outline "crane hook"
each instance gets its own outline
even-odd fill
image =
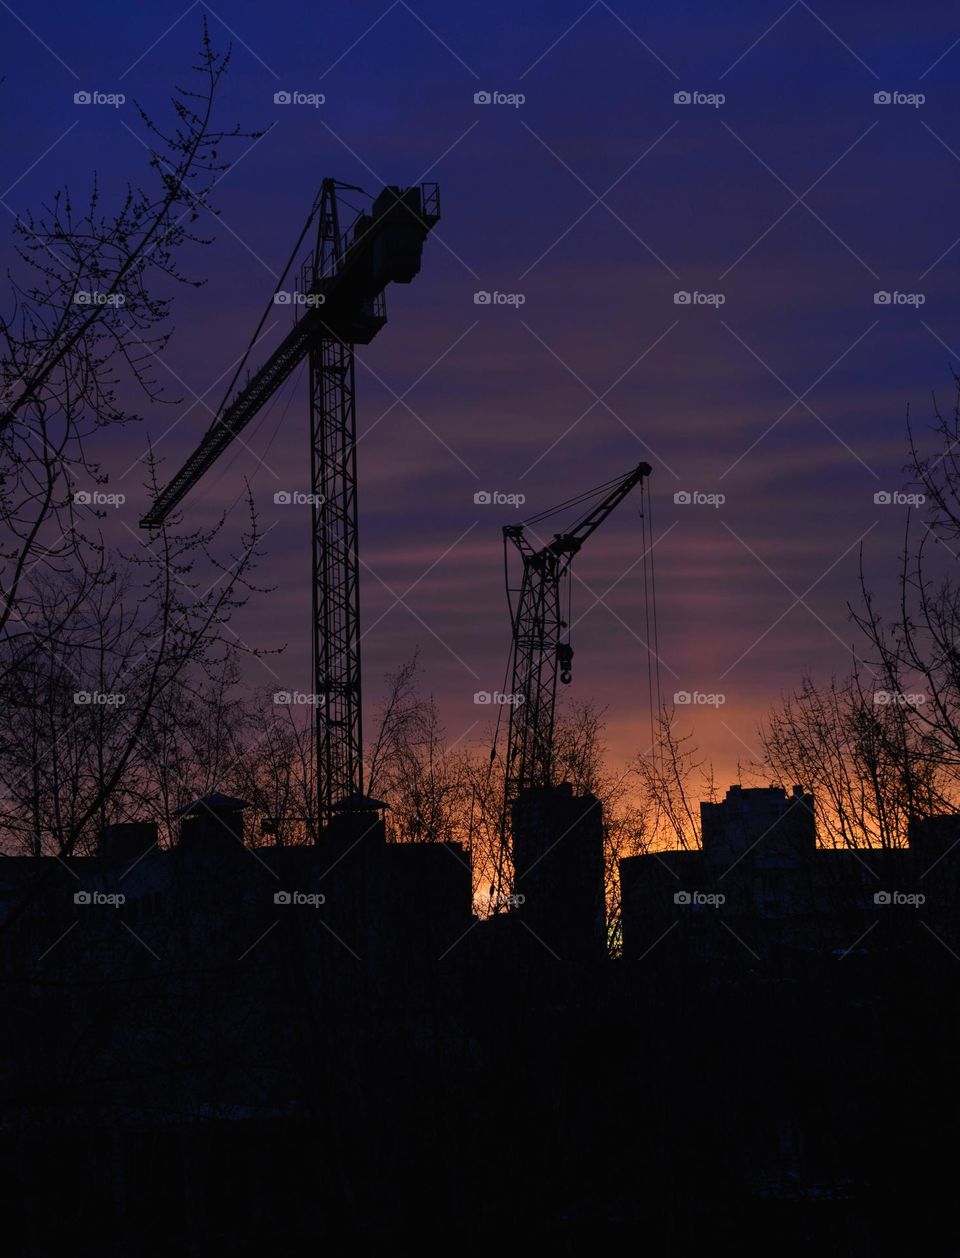
[[[570,684],[572,677],[572,667],[573,647],[568,643],[559,643],[557,646],[557,661],[560,677],[561,684]]]

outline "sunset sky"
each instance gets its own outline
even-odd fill
[[[420,647],[425,687],[438,699],[450,740],[480,740],[490,714],[472,696],[501,686],[509,642],[500,527],[650,461],[663,690],[723,694],[725,704],[682,713],[724,785],[758,750],[755,728],[765,709],[809,671],[821,680],[848,667],[860,543],[876,590],[889,590],[907,511],[874,495],[905,489],[906,412],[927,423],[933,390],[948,402],[960,351],[960,314],[953,299],[960,265],[960,35],[954,6],[882,3],[588,4],[588,0],[305,4],[275,3],[0,6],[4,109],[15,119],[1,163],[7,261],[15,215],[37,207],[65,182],[79,200],[96,171],[108,201],[147,174],[136,98],[162,121],[171,85],[186,82],[205,13],[216,45],[234,44],[220,118],[269,133],[237,144],[238,163],[216,189],[215,244],[186,260],[208,285],[178,292],[174,337],[158,370],[179,405],[147,408],[145,425],[108,436],[98,454],[126,502],[107,527],[129,545],[148,500],[139,462],[149,432],[172,475],[208,426],[230,369],[249,339],[324,175],[366,188],[439,180],[443,215],[414,284],[388,292],[388,327],[357,355],[367,713],[382,691],[382,678]],[[251,667],[250,684],[309,689],[309,508],[274,506],[276,490],[307,490],[307,381],[297,373],[267,412],[184,504],[186,523],[210,521],[251,483],[267,534],[264,579],[278,588],[248,606],[235,627],[248,644],[285,651]],[[649,744],[639,520],[627,502],[589,542],[575,564],[575,696],[606,706],[612,755],[623,760]],[[478,490],[526,495],[523,508],[475,505]],[[74,104],[78,90],[126,95],[120,106]],[[324,94],[322,106],[274,104],[276,91]],[[475,305],[478,290],[522,295],[522,304]],[[525,97],[522,103],[475,104],[477,91]],[[721,505],[674,502],[679,492],[725,496]],[[677,304],[676,293],[710,295],[710,301]]]

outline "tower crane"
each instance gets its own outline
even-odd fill
[[[389,282],[408,283],[419,273],[424,240],[441,215],[436,183],[384,188],[366,210],[356,210],[343,194],[364,191],[326,177],[266,311],[226,391],[212,424],[181,469],[158,495],[139,526],[156,530],[305,359],[309,365],[312,585],[311,615],[313,692],[316,696],[317,801],[322,822],[347,800],[363,796],[363,785],[355,385],[355,346],[369,344],[386,322],[384,291]],[[237,392],[233,392],[250,352],[274,304],[291,304],[295,322],[280,344]],[[313,248],[301,262],[298,292],[283,292],[283,286],[314,222],[317,226]]]
[[[518,549],[522,563],[519,586],[511,587],[508,566],[507,591],[513,633],[511,694],[504,802],[504,832],[512,804],[524,790],[552,785],[556,689],[558,680],[567,685],[572,679],[573,651],[569,641],[569,625],[563,617],[562,584],[582,546],[639,482],[651,474],[650,464],[641,462],[628,474],[528,519],[522,523],[503,527],[506,565],[508,540]],[[526,530],[557,514],[602,495],[575,524],[543,546],[532,543]]]

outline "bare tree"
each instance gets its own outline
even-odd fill
[[[960,585],[955,574],[960,527],[960,377],[955,377],[953,406],[949,412],[942,411],[935,396],[933,430],[939,446],[935,453],[923,454],[909,424],[910,459],[907,466],[915,501],[908,513],[897,579],[896,601],[889,615],[883,615],[883,601],[872,594],[861,566],[861,604],[852,612],[868,643],[867,664],[877,675],[876,689],[897,717],[885,724],[891,740],[890,754],[902,757],[907,811],[917,815],[941,803],[942,771],[954,774],[960,762]]]
[[[230,56],[214,51],[205,26],[195,88],[178,89],[172,98],[173,124],[165,131],[137,106],[149,139],[147,146],[151,187],[129,187],[119,209],[105,212],[96,180],[84,210],[78,210],[69,189],[62,189],[37,213],[18,217],[15,228],[21,271],[11,275],[10,312],[0,318],[0,643],[18,646],[12,657],[0,655],[0,685],[13,659],[21,667],[25,642],[35,650],[58,646],[60,625],[74,616],[90,587],[109,578],[107,557],[87,503],[106,478],[94,456],[94,435],[138,419],[118,403],[119,389],[134,385],[150,400],[166,400],[154,375],[156,355],[168,344],[171,298],[159,295],[159,284],[200,285],[181,271],[176,260],[186,245],[208,243],[194,227],[202,213],[211,211],[211,192],[229,166],[224,150],[243,133],[214,126],[214,102]],[[28,575],[38,565],[66,581],[69,593],[56,603],[42,602]]]
[[[681,734],[677,731],[675,710],[662,709],[656,717],[653,744],[649,751],[636,757],[634,764],[641,801],[647,815],[647,831],[651,848],[696,848],[700,842],[699,799],[713,800],[716,794],[712,768],[700,756],[691,734]]]
[[[387,693],[380,710],[378,731],[369,760],[368,791],[374,795],[383,794],[390,805],[389,828],[394,840],[420,842],[469,841],[465,831],[471,790],[467,753],[450,748],[433,697],[423,697],[418,691],[418,653],[387,679]]]
[[[154,376],[154,359],[169,341],[170,298],[159,294],[169,282],[198,286],[177,263],[186,245],[210,243],[195,228],[202,214],[212,212],[211,193],[229,165],[226,149],[245,133],[214,124],[214,105],[230,57],[214,51],[205,25],[193,86],[175,90],[171,122],[165,130],[137,106],[146,132],[150,186],[129,186],[118,208],[106,212],[96,182],[82,212],[65,188],[38,212],[17,219],[15,242],[21,270],[11,276],[11,311],[0,319],[0,775],[6,788],[0,822],[20,849],[71,852],[138,795],[146,734],[162,702],[216,669],[229,619],[249,594],[260,534],[251,506],[249,526],[233,553],[218,555],[218,527],[180,534],[175,525],[129,552],[109,549],[99,531],[96,491],[107,479],[94,457],[98,435],[138,418],[119,403],[121,391],[134,387],[150,401],[166,400]],[[156,467],[148,457],[146,475],[156,491]]]
[[[283,846],[301,843],[315,843],[319,840],[314,747],[313,711],[277,702],[277,692],[264,692],[246,706],[243,717],[231,723],[231,764],[226,778],[231,790],[251,804],[251,820],[259,822],[263,841]]]
[[[197,776],[197,766],[215,779],[220,767],[217,748],[227,747],[222,731],[209,724],[222,718],[222,705],[210,703],[211,693],[224,684],[226,660],[234,656],[224,643],[224,627],[249,591],[260,536],[251,507],[249,532],[223,580],[212,585],[193,571],[201,559],[210,559],[211,530],[179,539],[165,532],[155,545],[142,551],[125,571],[105,569],[111,579],[96,582],[69,617],[61,615],[62,602],[72,596],[58,584],[37,591],[37,604],[57,625],[57,642],[39,651],[27,640],[5,644],[10,673],[0,695],[4,720],[0,724],[0,774],[7,790],[0,804],[0,823],[14,849],[68,853],[88,845],[102,825],[131,816],[146,799],[165,795],[174,786],[159,815],[165,820]],[[175,728],[176,740],[163,736]]]
[[[835,678],[820,688],[808,677],[770,713],[765,727],[760,732],[765,761],[758,767],[786,789],[797,782],[815,794],[820,841],[836,847],[899,847],[906,844],[909,817],[937,810],[945,802],[946,776],[903,719],[903,705],[890,701],[887,692],[864,688],[859,674],[840,681]]]

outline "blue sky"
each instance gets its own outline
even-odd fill
[[[96,172],[108,198],[145,173],[135,97],[162,120],[171,84],[186,81],[204,12],[216,43],[234,46],[220,117],[270,132],[250,146],[216,192],[222,216],[214,245],[189,260],[208,285],[178,295],[175,336],[160,367],[180,405],[146,410],[146,427],[111,436],[100,456],[128,497],[125,520],[133,527],[147,499],[132,466],[151,432],[173,472],[211,420],[197,403],[243,349],[324,175],[367,187],[439,179],[444,213],[415,284],[389,293],[389,327],[360,354],[359,391],[362,532],[367,696],[374,703],[382,676],[421,646],[426,684],[439,700],[451,739],[479,737],[473,692],[499,686],[508,643],[499,530],[517,511],[473,503],[477,489],[524,494],[531,513],[650,459],[664,689],[725,693],[725,706],[690,717],[724,779],[754,748],[761,711],[808,668],[821,678],[846,667],[860,541],[879,590],[890,577],[905,521],[902,507],[874,503],[874,494],[903,486],[906,408],[925,421],[933,389],[948,397],[960,347],[957,301],[960,162],[960,27],[947,4],[629,4],[290,4],[272,4],[2,5],[5,140],[1,179],[7,225],[66,181],[78,195]],[[249,681],[307,689],[309,600],[307,510],[275,508],[274,490],[305,488],[306,390],[301,377],[254,432],[250,447],[212,473],[188,503],[189,520],[211,519],[251,481],[267,527],[271,593],[248,607],[237,627],[252,644],[288,647]],[[647,699],[636,512],[621,510],[579,556],[577,655],[576,694],[606,704],[615,754],[643,749]],[[120,108],[75,106],[76,90],[124,93]],[[324,94],[322,107],[274,105],[278,90]],[[476,290],[522,294],[523,304],[475,306]],[[674,502],[679,491],[725,495],[721,507]],[[522,104],[475,104],[476,91],[524,96]],[[675,93],[699,93],[701,103],[676,103]]]

